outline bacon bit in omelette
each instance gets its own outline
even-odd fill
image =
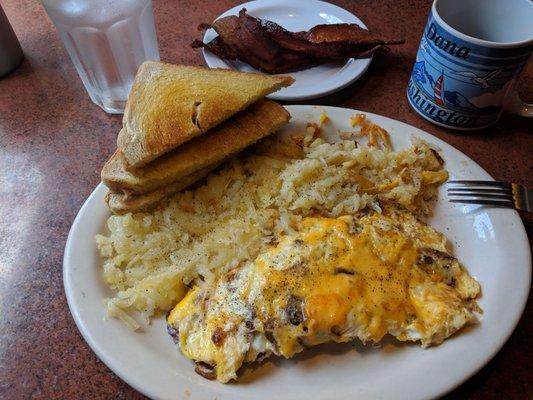
[[[273,345],[276,350],[278,349],[278,344],[273,332],[274,332],[274,329],[278,326],[278,322],[273,318],[268,318],[264,323],[264,334],[266,339]]]
[[[223,343],[226,336],[226,332],[221,327],[217,327],[214,332],[211,338],[212,342],[216,345],[214,346],[220,347]]]
[[[169,324],[167,324],[167,332],[171,337],[173,341],[175,344],[179,344],[179,330]],[[168,315],[171,313],[168,313],[167,316],[168,319]]]
[[[293,325],[298,325],[304,321],[303,308],[301,299],[293,295],[290,295],[287,301],[287,304],[285,309],[289,322]]]
[[[196,212],[194,207],[192,205],[188,204],[179,204],[178,207],[181,211],[185,211],[184,212],[193,214]]]
[[[195,372],[205,378],[209,380],[213,380],[216,379],[216,373],[214,367],[204,362],[200,361],[199,361],[197,362],[196,363]]]

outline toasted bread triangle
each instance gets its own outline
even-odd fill
[[[112,212],[119,215],[129,212],[139,212],[148,211],[165,198],[170,196],[184,189],[203,178],[222,163],[220,162],[207,166],[184,177],[179,181],[164,187],[152,191],[147,193],[137,194],[111,191],[106,195],[105,199]]]
[[[273,101],[266,99],[262,99],[203,135],[192,140],[151,162],[143,167],[126,171],[124,157],[120,150],[116,151],[103,167],[101,175],[103,182],[114,191],[127,191],[138,194],[152,191],[159,187],[173,183],[185,176],[205,167],[218,162],[238,152],[277,130],[289,121],[290,115],[284,108]]]
[[[147,61],[140,66],[126,105],[123,121],[123,128],[118,135],[117,144],[127,163],[127,168],[138,168],[187,141],[203,133],[272,92],[289,85],[294,81],[291,77],[246,73],[230,70],[174,65],[159,62]]]

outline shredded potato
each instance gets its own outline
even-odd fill
[[[448,178],[434,152],[425,142],[415,141],[411,148],[397,152],[359,145],[352,139],[330,144],[315,136],[315,132],[307,132],[302,141],[303,156],[292,160],[278,151],[234,158],[220,171],[209,176],[203,186],[176,195],[162,204],[152,212],[111,216],[107,222],[109,234],[96,236],[96,243],[103,259],[103,278],[115,295],[106,301],[108,315],[120,319],[132,329],[137,329],[152,316],[170,309],[186,294],[186,284],[211,280],[217,275],[237,266],[252,262],[267,242],[277,235],[292,231],[304,216],[320,214],[334,217],[354,213],[367,207],[379,211],[381,202],[395,202],[418,214],[427,213],[427,200],[433,197],[437,186]]]

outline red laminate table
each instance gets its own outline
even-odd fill
[[[0,81],[0,399],[43,399],[135,399],[143,397],[116,376],[94,355],[77,330],[67,306],[62,283],[63,250],[70,225],[84,200],[99,182],[101,165],[113,151],[122,117],[106,114],[90,101],[56,32],[37,0],[1,0],[2,5],[20,39],[26,58],[20,68]],[[371,29],[389,37],[406,37],[407,43],[383,57],[376,57],[367,73],[358,81],[342,91],[311,103],[355,108],[384,115],[419,127],[446,141],[470,156],[497,179],[519,182],[533,188],[533,121],[507,115],[495,126],[478,133],[460,134],[437,127],[422,119],[409,106],[404,92],[430,5],[429,1],[403,0],[333,1],[359,16]],[[491,362],[470,380],[449,394],[447,398],[496,399],[533,399],[533,375],[532,362],[533,304],[530,300],[520,323],[509,341]],[[196,26],[200,21],[209,21],[239,2],[230,0],[215,1],[201,0],[153,0],[162,59],[170,62],[203,65],[199,51],[192,50],[188,45],[197,35]],[[520,87],[523,96],[533,100],[533,69],[530,63],[522,77]],[[530,215],[522,215],[531,243],[533,220]]]

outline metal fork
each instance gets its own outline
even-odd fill
[[[533,212],[533,190],[527,188],[521,185],[513,183],[493,181],[467,180],[448,181],[447,192],[451,203],[475,204],[508,208],[512,208],[529,212]]]

